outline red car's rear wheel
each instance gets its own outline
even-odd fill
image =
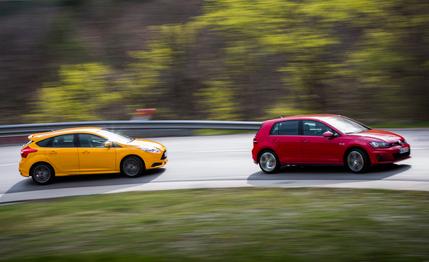
[[[259,163],[259,165],[262,171],[266,173],[274,173],[278,171],[280,167],[280,164],[278,158],[274,152],[270,151],[265,151],[261,153],[261,154],[258,161]]]

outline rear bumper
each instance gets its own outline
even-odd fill
[[[21,159],[20,163],[19,164],[18,170],[21,176],[26,177],[30,176],[29,175],[29,171],[30,167],[26,162],[25,160]]]
[[[20,175],[24,177],[28,177],[29,175],[29,174],[24,172],[23,170],[19,169],[19,171]]]
[[[251,151],[253,161],[255,162],[253,163],[258,163],[257,157],[259,149],[258,148],[254,146],[252,149],[252,153]]]

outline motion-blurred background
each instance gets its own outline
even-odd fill
[[[427,91],[429,74],[429,2],[419,0],[152,0],[28,0],[26,1],[0,1],[0,124],[39,122],[116,119],[129,119],[137,108],[157,108],[156,119],[189,119],[256,120],[283,115],[306,113],[339,113],[373,124],[391,124],[396,126],[425,125],[429,122],[429,100]]]

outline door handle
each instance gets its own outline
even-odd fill
[[[90,152],[86,150],[81,153],[85,154],[89,154]]]
[[[308,143],[310,141],[306,140],[301,141],[304,143]]]
[[[50,151],[49,154],[54,155],[52,154],[57,154],[57,151]]]

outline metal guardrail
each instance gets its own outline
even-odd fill
[[[40,132],[44,132],[66,128],[95,126],[115,130],[137,130],[160,129],[185,129],[189,130],[202,129],[238,130],[258,130],[262,122],[246,121],[210,121],[188,120],[153,120],[149,121],[133,120],[128,120],[126,121],[96,121],[74,122],[51,123],[29,124],[5,125],[0,125],[0,136],[27,135]]]

